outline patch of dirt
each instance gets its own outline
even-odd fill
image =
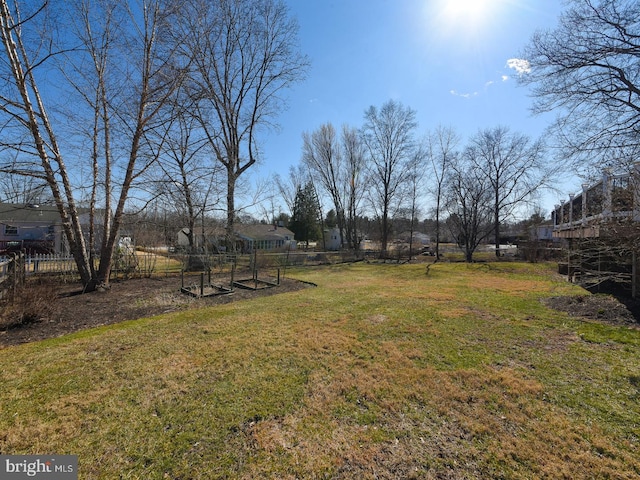
[[[640,313],[640,302],[629,299],[620,300],[611,295],[605,294],[592,294],[581,296],[563,296],[544,299],[543,303],[551,308],[568,313],[572,316],[594,321],[620,325],[638,326],[638,320]]]
[[[310,284],[291,279],[282,279],[279,286],[254,290],[236,287],[232,293],[198,298],[182,293],[180,289],[182,284],[180,277],[168,277],[164,278],[153,278],[131,279],[124,281],[111,281],[109,291],[99,291],[83,294],[78,284],[57,284],[52,280],[29,287],[25,291],[27,295],[40,289],[47,292],[49,305],[38,310],[38,318],[29,320],[21,325],[0,330],[0,348],[59,336],[86,329],[165,313],[234,302],[246,299],[272,295],[308,288]],[[229,276],[211,278],[211,284],[229,286]],[[192,276],[184,280],[185,287],[200,285],[200,276]],[[275,277],[266,280],[276,283]]]

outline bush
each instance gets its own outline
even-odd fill
[[[40,321],[52,315],[55,311],[56,300],[57,296],[55,286],[52,282],[38,279],[34,279],[21,286],[16,290],[15,295],[11,294],[0,302],[1,311],[0,316],[0,329],[6,330],[19,327]]]

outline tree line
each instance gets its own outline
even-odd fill
[[[563,174],[577,175],[588,183],[600,177],[603,167],[629,173],[637,161],[639,149],[640,87],[640,3],[632,0],[569,0],[555,28],[536,32],[516,60],[520,66],[519,82],[532,90],[534,114],[552,112],[557,116],[545,133],[543,141],[501,126],[481,130],[463,145],[453,127],[439,127],[422,139],[416,139],[415,111],[392,100],[379,108],[371,107],[364,113],[364,125],[359,128],[343,127],[343,138],[348,131],[358,146],[346,148],[346,140],[338,140],[335,128],[330,123],[304,135],[302,165],[290,173],[292,187],[301,194],[300,181],[302,171],[336,212],[337,227],[345,234],[347,247],[356,248],[358,211],[372,214],[378,225],[384,255],[390,232],[390,220],[401,212],[413,222],[417,205],[417,192],[423,191],[426,176],[435,233],[436,254],[444,225],[470,261],[477,245],[489,238],[493,240],[498,255],[502,227],[518,208],[534,199],[543,187],[553,186],[553,178]]]
[[[283,196],[292,191],[298,192],[289,201],[292,227],[305,239],[311,223],[321,215],[321,203],[329,204],[326,208],[335,213],[335,223],[346,248],[358,249],[364,232],[357,223],[370,216],[377,224],[382,256],[386,256],[391,236],[393,219],[403,217],[410,219],[409,232],[413,236],[419,212],[431,214],[435,219],[435,248],[438,255],[442,230],[445,225],[470,262],[476,248],[490,237],[500,246],[500,225],[513,220],[516,210],[535,200],[541,189],[550,185],[556,170],[555,164],[547,159],[543,142],[501,126],[481,130],[464,145],[453,128],[441,126],[419,139],[415,110],[391,99],[379,108],[372,106],[364,112],[364,125],[359,128],[343,126],[340,135],[332,124],[324,124],[312,132],[303,134],[302,164],[291,169],[288,181],[278,178],[276,182]]]
[[[48,198],[58,209],[66,238],[87,291],[108,280],[114,248],[128,214],[148,211],[148,206],[184,216],[191,243],[198,223],[213,215],[223,215],[227,248],[233,249],[234,223],[266,196],[262,185],[249,185],[246,174],[260,159],[259,136],[276,125],[277,116],[286,103],[286,90],[305,78],[310,61],[298,48],[298,26],[282,0],[71,0],[67,2],[0,0],[0,39],[2,43],[0,106],[0,184],[7,200]],[[453,127],[440,127],[419,137],[415,110],[394,100],[365,110],[362,125],[337,128],[328,123],[303,134],[302,163],[275,181],[293,218],[313,201],[325,211],[332,210],[346,248],[358,248],[364,217],[375,222],[385,255],[395,217],[409,218],[411,231],[418,212],[426,210],[434,219],[436,251],[446,228],[470,260],[479,243],[491,238],[499,246],[502,225],[549,183],[559,167],[571,164],[587,178],[603,165],[626,169],[637,158],[640,105],[638,2],[627,0],[569,0],[556,28],[537,32],[521,53],[521,84],[532,89],[534,112],[554,111],[557,118],[542,142],[503,126],[481,129],[463,144]],[[80,216],[89,215],[88,231]]]

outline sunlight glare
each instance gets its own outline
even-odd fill
[[[500,15],[505,0],[437,0],[429,3],[428,13],[433,30],[443,38],[453,36],[458,39],[468,41],[472,38],[476,38],[484,32]]]
[[[497,0],[442,0],[442,13],[446,20],[460,25],[469,24],[477,25],[489,17],[493,6]]]

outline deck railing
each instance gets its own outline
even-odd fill
[[[631,173],[613,175],[606,169],[601,180],[593,185],[583,184],[581,194],[569,194],[569,201],[556,206],[552,213],[554,228],[554,232],[583,228],[614,220],[631,218],[635,221],[640,221],[640,164],[636,164]]]

